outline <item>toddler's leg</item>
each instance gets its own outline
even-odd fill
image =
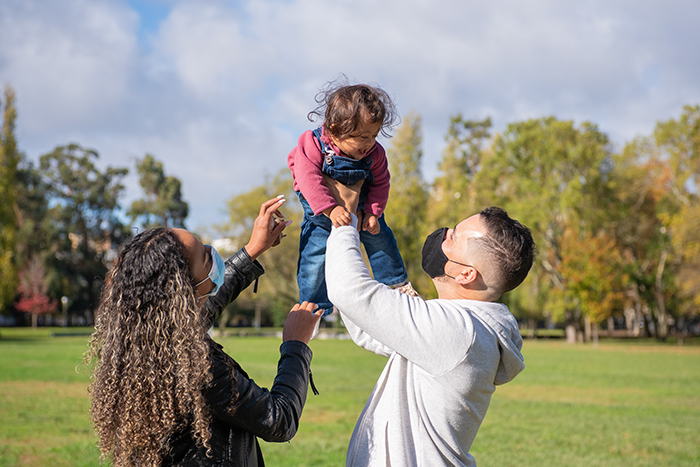
[[[380,231],[376,236],[363,231],[360,238],[368,255],[370,263],[375,280],[386,284],[407,295],[420,298],[420,294],[413,288],[411,283],[407,280],[407,276],[404,264],[398,249],[393,233],[386,223],[383,215],[378,218],[380,226]]]
[[[392,231],[386,223],[383,215],[377,219],[380,226],[379,234],[373,235],[365,231],[360,231],[360,239],[365,247],[373,274],[375,280],[391,286],[402,284],[407,280],[407,276],[404,264],[397,246],[395,238]]]
[[[325,278],[325,261],[326,243],[330,230],[326,230],[323,226],[305,219],[302,225],[300,241],[297,276],[300,298],[300,302],[307,301],[315,303],[328,312],[323,315],[332,312],[332,305],[328,299]],[[330,220],[326,219],[330,227]]]

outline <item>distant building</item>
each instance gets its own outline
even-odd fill
[[[229,255],[235,253],[238,249],[238,247],[234,241],[230,238],[223,238],[219,239],[215,239],[211,241],[211,245],[223,256],[227,253]]]

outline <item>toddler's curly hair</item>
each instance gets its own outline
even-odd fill
[[[352,135],[362,121],[373,123],[381,122],[380,133],[386,137],[391,137],[391,132],[400,120],[392,99],[381,87],[364,84],[349,85],[346,77],[342,76],[338,79],[327,83],[321,91],[315,97],[317,107],[306,116],[311,121],[323,116],[325,132],[340,140],[344,139]]]

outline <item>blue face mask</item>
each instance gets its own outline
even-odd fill
[[[197,298],[202,298],[215,295],[223,284],[225,277],[225,264],[221,256],[213,247],[206,245],[210,250],[212,261],[212,266],[208,275],[205,279],[196,284],[195,287],[199,286],[208,279],[210,279],[214,285],[214,289],[209,293]]]

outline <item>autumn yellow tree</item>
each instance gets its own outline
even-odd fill
[[[700,209],[698,205],[698,181],[700,174],[700,110],[698,106],[686,106],[680,118],[658,123],[652,136],[638,138],[627,144],[615,162],[615,181],[620,203],[620,210],[626,214],[620,218],[617,235],[622,241],[629,259],[629,267],[633,284],[629,291],[634,303],[634,310],[651,334],[663,339],[668,335],[669,327],[675,320],[691,317],[696,313],[700,291],[697,268],[700,263]]]

